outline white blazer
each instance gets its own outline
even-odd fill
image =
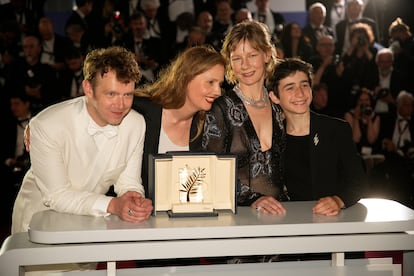
[[[128,191],[136,191],[144,194],[144,190],[141,180],[141,169],[145,130],[145,122],[143,116],[133,110],[125,117],[120,125],[116,127],[118,131],[116,136],[104,139],[102,150],[98,150],[94,139],[88,132],[88,126],[91,120],[86,108],[86,97],[78,97],[52,106],[42,111],[30,121],[30,148],[31,166],[24,178],[14,206],[12,220],[12,233],[27,231],[32,215],[36,212],[44,210],[55,210],[59,212],[70,213],[82,215],[105,216],[108,204],[112,197],[104,196],[111,185],[115,186],[115,191],[119,196]]]

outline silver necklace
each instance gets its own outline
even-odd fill
[[[237,84],[233,89],[239,98],[247,104],[254,108],[261,109],[265,108],[268,104],[269,102],[267,89],[264,87],[262,96],[259,100],[255,100],[245,96]]]

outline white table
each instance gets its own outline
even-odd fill
[[[28,233],[18,233],[7,238],[0,251],[0,275],[14,276],[23,271],[23,267],[28,265],[81,262],[108,262],[107,275],[134,275],[125,270],[115,270],[115,261],[199,257],[307,253],[333,252],[332,261],[301,264],[310,273],[312,266],[316,269],[315,275],[375,275],[397,275],[399,267],[388,263],[381,263],[372,271],[372,262],[344,260],[344,252],[395,250],[414,251],[414,211],[394,201],[379,199],[363,199],[357,204],[341,212],[338,216],[329,217],[312,214],[311,208],[315,202],[284,202],[287,212],[284,216],[259,214],[250,207],[239,207],[237,214],[226,212],[220,212],[218,217],[198,218],[169,218],[166,213],[158,212],[156,217],[152,217],[146,222],[133,224],[121,221],[116,216],[100,217],[78,216],[47,211],[35,214]],[[239,265],[234,269],[242,271],[233,275],[243,275],[249,268],[261,271],[264,276],[267,270],[281,269],[288,264],[276,264],[248,264],[244,270]],[[185,267],[177,269],[175,275],[191,275],[190,269],[197,269],[200,273],[207,268],[197,267]],[[166,267],[150,270],[156,275],[164,275]],[[210,270],[229,270],[228,266],[210,266]],[[102,271],[93,271],[86,275],[104,275]],[[303,269],[295,263],[290,269]],[[360,272],[351,271],[358,268]]]

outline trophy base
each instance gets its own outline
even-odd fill
[[[194,213],[206,213],[213,212],[213,205],[208,203],[181,203],[179,204],[172,204],[172,212],[177,213],[189,213],[187,212]]]
[[[173,203],[172,208],[169,212],[168,210],[168,215],[171,217],[205,217],[218,216],[217,212],[215,212],[212,204],[206,203],[184,203],[182,204],[174,204]]]
[[[216,217],[218,216],[218,212],[217,211],[207,212],[180,212],[176,213],[171,210],[168,210],[167,213],[170,218],[175,218],[194,217]]]

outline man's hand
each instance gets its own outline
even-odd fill
[[[143,197],[139,192],[129,191],[119,197],[113,198],[110,202],[108,208],[108,212],[115,215],[119,216],[122,220],[130,222],[140,222],[148,219],[152,212],[153,208],[151,200]]]

